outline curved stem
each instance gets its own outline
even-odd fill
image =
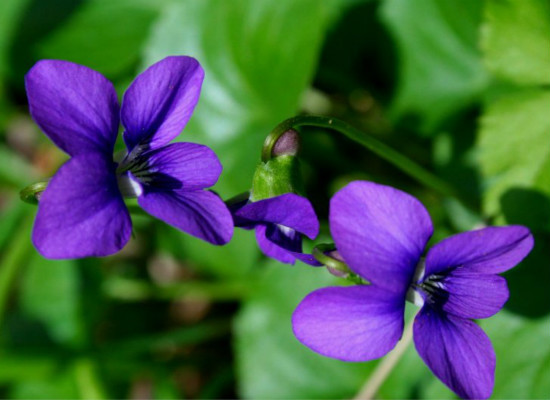
[[[335,251],[336,249],[334,245],[328,244],[317,244],[313,249],[312,254],[317,261],[330,268],[336,271],[342,272],[344,274],[348,274],[352,272],[347,265],[343,262],[337,259],[326,254],[328,252]]]
[[[459,192],[452,186],[418,164],[385,144],[344,122],[336,118],[310,115],[299,116],[288,119],[276,126],[266,139],[262,151],[262,161],[265,162],[272,158],[272,150],[274,145],[280,136],[290,129],[295,129],[299,127],[307,126],[323,128],[333,130],[343,134],[350,139],[360,144],[366,148],[392,164],[419,182],[436,191],[443,195],[456,198],[469,207],[475,209],[467,200],[463,199]]]
[[[380,388],[404,354],[412,340],[413,336],[413,330],[414,316],[408,323],[404,329],[404,332],[402,338],[388,356],[381,361],[360,390],[354,398],[354,400],[370,400],[374,398]]]
[[[358,275],[354,273],[340,257],[336,256],[337,252],[336,248],[334,244],[318,244],[313,249],[312,254],[317,261],[324,265],[329,272],[333,275],[361,285],[370,284],[370,283]]]

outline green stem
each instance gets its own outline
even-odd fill
[[[266,162],[272,158],[272,151],[273,147],[281,135],[290,129],[295,129],[305,126],[324,128],[336,131],[353,140],[392,164],[419,182],[445,196],[453,197],[458,199],[470,208],[473,208],[468,201],[464,199],[456,189],[446,182],[408,158],[393,149],[385,144],[344,122],[335,118],[329,117],[309,115],[299,116],[288,119],[277,125],[266,139],[262,151],[262,161]]]
[[[79,358],[74,364],[73,368],[75,380],[80,393],[80,399],[94,399],[99,400],[108,398],[105,393],[105,391],[101,381],[97,373],[96,366],[91,359],[85,358]]]
[[[369,282],[357,275],[342,261],[330,255],[331,251],[336,251],[336,248],[334,244],[318,244],[313,248],[312,254],[316,260],[324,265],[331,274],[336,276],[361,285],[369,284]]]
[[[332,251],[336,250],[335,246],[330,244],[318,244],[313,248],[312,254],[317,261],[330,268],[337,271],[341,272],[345,274],[349,274],[352,272],[349,268],[345,263],[327,255],[326,253]]]
[[[149,217],[150,215],[145,212],[139,205],[135,204],[130,204],[126,203],[126,206],[128,210],[131,215],[144,216],[145,216]]]
[[[381,386],[386,380],[406,351],[412,341],[413,335],[413,330],[414,316],[404,328],[404,332],[402,338],[392,351],[381,361],[360,390],[354,398],[354,400],[370,400],[374,399]]]
[[[4,256],[0,261],[0,324],[1,326],[6,309],[13,282],[18,272],[25,264],[25,260],[32,251],[32,245],[29,239],[33,216],[31,215],[25,215],[22,220],[20,225]]]

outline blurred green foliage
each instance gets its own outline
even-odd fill
[[[216,190],[226,199],[249,189],[264,138],[276,124],[302,111],[339,117],[389,145],[449,182],[474,204],[472,210],[421,185],[391,165],[340,135],[317,129],[304,129],[301,160],[306,190],[322,222],[320,241],[330,241],[327,219],[329,196],[351,179],[368,179],[395,186],[418,196],[429,209],[436,227],[435,240],[482,223],[524,224],[533,230],[537,242],[533,254],[507,275],[511,296],[505,311],[481,323],[494,345],[498,357],[494,398],[546,398],[550,393],[550,270],[547,266],[550,258],[550,0],[542,0],[98,0],[2,0],[0,6],[0,396],[6,398],[343,398],[355,395],[378,362],[348,364],[320,356],[299,344],[292,334],[290,320],[293,309],[310,290],[340,282],[323,271],[301,264],[291,267],[266,260],[257,249],[253,232],[236,231],[231,244],[216,248],[143,216],[134,218],[135,236],[121,253],[104,259],[48,261],[36,254],[29,239],[35,208],[18,201],[18,189],[51,175],[66,158],[44,136],[28,117],[23,80],[25,72],[40,58],[60,58],[82,63],[107,75],[121,94],[138,72],[167,55],[184,54],[196,57],[207,71],[199,106],[179,140],[200,142],[215,149],[225,168]],[[432,375],[411,346],[380,389],[379,398],[450,398],[454,396]]]

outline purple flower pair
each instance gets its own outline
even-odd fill
[[[309,294],[297,308],[293,316],[293,329],[296,336],[302,343],[321,354],[346,361],[366,361],[382,357],[392,349],[401,338],[404,326],[404,309],[406,299],[423,306],[415,319],[413,330],[415,346],[420,356],[436,376],[461,397],[470,398],[489,398],[494,384],[495,354],[489,339],[472,319],[487,318],[498,312],[508,299],[509,294],[505,279],[497,275],[515,266],[529,253],[533,245],[533,239],[528,229],[521,226],[491,227],[455,235],[435,245],[422,257],[426,244],[434,231],[428,212],[417,199],[399,190],[369,182],[351,182],[331,199],[329,222],[336,247],[352,271],[372,283],[368,285],[323,288]]]
[[[320,266],[313,256],[302,252],[302,244],[303,234],[313,240],[317,235],[319,230],[319,222],[312,206],[308,199],[292,193],[287,193],[282,195],[253,202],[247,200],[237,203],[230,207],[234,220],[235,226],[245,229],[255,229],[256,237],[259,248],[267,256],[275,259],[283,263],[294,264],[297,259],[314,266]]]
[[[215,194],[204,189],[215,184],[222,170],[222,166],[213,151],[206,146],[190,143],[170,143],[186,125],[198,101],[204,73],[199,63],[193,58],[180,56],[166,58],[150,67],[136,78],[125,93],[120,108],[113,85],[101,74],[86,67],[65,61],[45,60],[38,62],[27,74],[25,81],[31,115],[48,137],[60,148],[71,156],[52,179],[41,197],[32,237],[36,248],[47,258],[70,258],[110,255],[120,250],[130,238],[132,227],[130,216],[123,197],[137,197],[138,205],[148,213],[190,234],[215,244],[224,244],[230,240],[233,230],[232,218],[223,201]],[[113,161],[113,151],[121,120],[124,130],[123,137],[127,150],[126,156],[118,163]]]

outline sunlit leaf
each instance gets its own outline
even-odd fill
[[[42,58],[55,58],[67,60],[82,64],[99,71],[110,77],[117,76],[138,62],[142,43],[148,36],[149,28],[163,6],[168,1],[146,0],[119,0],[115,1],[103,0],[92,0],[87,2],[74,13],[64,24],[60,26],[39,45],[39,53]]]
[[[483,48],[485,55],[485,62],[493,73],[498,76],[522,84],[546,84],[550,83],[550,31],[550,2],[546,0],[488,0],[486,5],[483,28]]]
[[[394,117],[399,118],[407,117],[418,118],[421,130],[430,133],[447,117],[476,101],[487,84],[487,75],[483,68],[477,45],[478,24],[481,17],[482,2],[475,0],[414,0],[386,0],[383,5],[381,16],[395,38],[398,52],[398,68],[399,78],[397,91],[392,110]]]
[[[311,80],[322,39],[328,23],[332,2],[321,2],[314,0],[286,0],[274,2],[250,0],[214,0],[188,1],[179,2],[166,10],[156,25],[146,51],[144,65],[149,65],[168,55],[183,54],[198,58],[205,70],[206,74],[200,101],[190,124],[181,136],[181,140],[201,142],[210,146],[217,152],[224,166],[224,171],[217,186],[222,196],[232,196],[249,189],[255,164],[259,162],[261,146],[265,137],[276,124],[297,113],[301,96]]]
[[[484,202],[485,211],[490,215],[500,214],[501,207],[507,192],[514,189],[525,189],[537,191],[543,194],[550,195],[550,186],[545,178],[550,172],[550,98],[550,92],[543,90],[525,90],[502,98],[498,101],[488,106],[481,120],[481,129],[479,139],[479,158],[486,183]],[[545,212],[543,208],[538,208],[539,213]],[[538,223],[546,223],[543,219]],[[550,225],[546,225],[546,229],[550,229]]]

